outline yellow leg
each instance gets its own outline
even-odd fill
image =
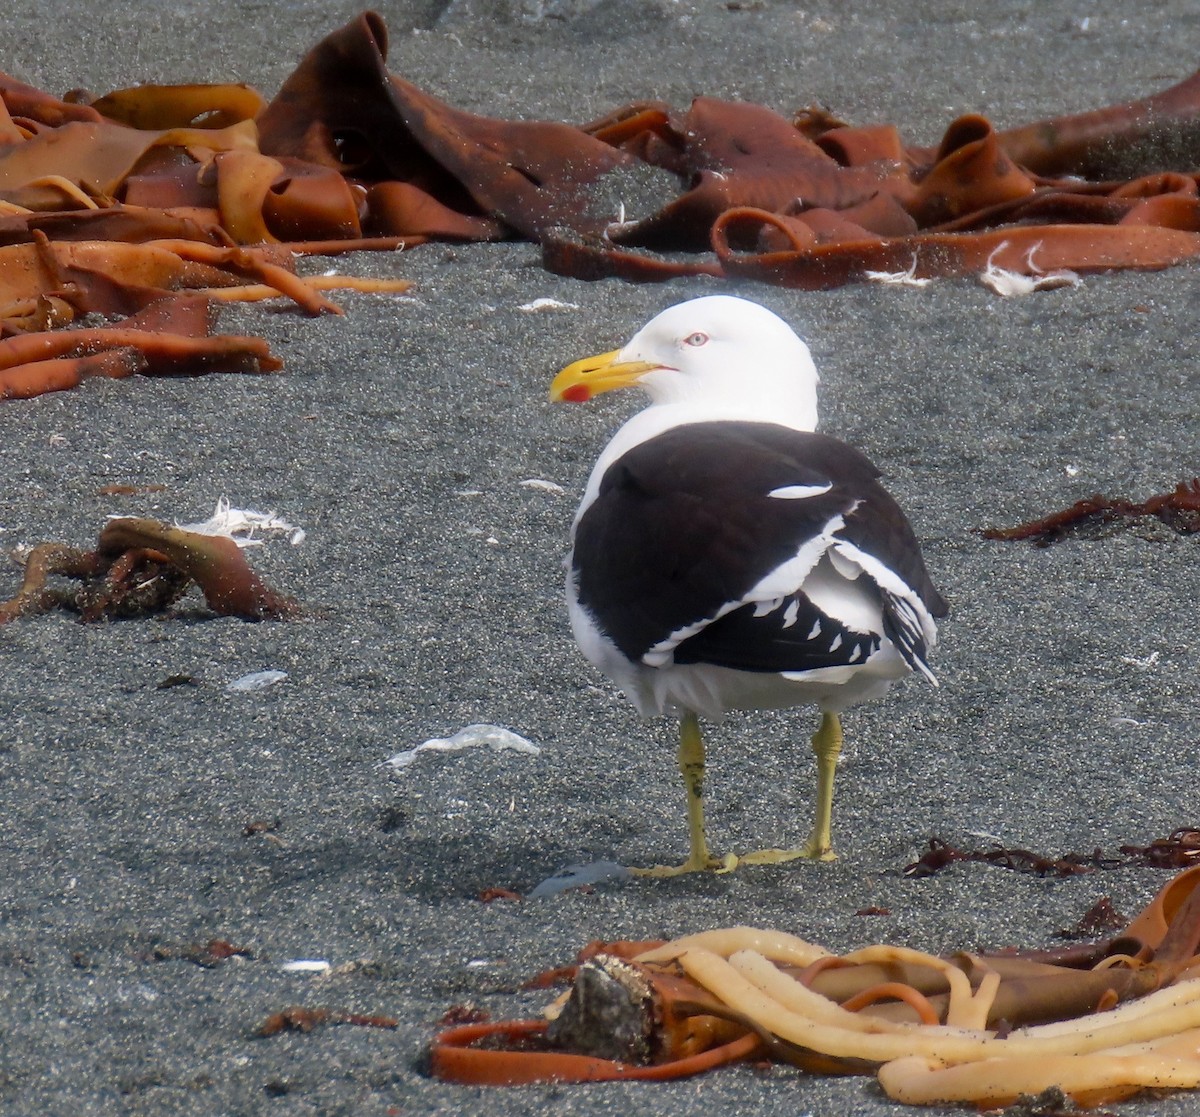
[[[686,792],[690,848],[689,858],[683,864],[676,866],[655,866],[650,868],[633,870],[634,874],[655,877],[667,877],[705,870],[728,872],[737,866],[738,860],[732,853],[721,859],[709,854],[705,833],[703,795],[705,772],[705,751],[697,717],[690,712],[684,715],[681,722],[678,761]]]
[[[843,739],[840,721],[836,713],[824,712],[818,732],[811,738],[817,764],[817,783],[814,822],[810,836],[802,847],[790,850],[768,849],[758,851],[742,856],[741,862],[751,864],[774,864],[799,858],[818,859],[827,861],[837,859],[832,849],[831,824],[834,779]]]

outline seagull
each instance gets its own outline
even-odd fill
[[[685,862],[636,871],[661,877],[704,870],[729,871],[739,864],[774,864],[798,858],[832,860],[831,816],[835,770],[842,745],[841,710],[884,694],[894,682],[914,672],[937,685],[927,661],[949,607],[930,581],[914,532],[898,504],[879,483],[879,472],[861,452],[816,431],[818,374],[808,348],[785,321],[758,303],[717,294],[673,305],[651,320],[621,349],[576,361],[561,370],[550,385],[551,401],[583,402],[603,392],[637,385],[651,401],[620,428],[596,461],[573,523],[567,569],[567,607],[573,635],[584,656],[617,685],[645,717],[672,713],[680,718],[678,763],[686,791],[690,852]],[[705,749],[699,719],[721,722],[725,711],[782,708],[815,704],[822,718],[812,741],[818,772],[812,833],[801,847],[716,856],[708,850],[704,818]]]

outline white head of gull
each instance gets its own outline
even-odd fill
[[[842,740],[839,711],[880,694],[913,670],[933,681],[926,659],[937,640],[936,620],[949,610],[929,579],[915,536],[899,506],[878,482],[879,472],[859,451],[815,431],[817,374],[807,345],[772,311],[744,299],[719,294],[671,306],[649,322],[623,348],[573,362],[551,384],[551,399],[578,402],[621,387],[640,386],[651,404],[626,422],[599,456],[573,524],[566,599],[574,635],[586,658],[614,680],[645,716],[672,711],[681,716],[679,763],[687,794],[691,852],[683,865],[646,870],[657,876],[803,857],[831,858],[832,783]],[[823,717],[813,743],[818,769],[816,818],[809,839],[801,848],[719,858],[709,855],[703,817],[704,750],[698,718],[720,719],[728,709],[772,708],[815,703]]]
[[[805,432],[817,428],[817,372],[808,346],[783,319],[762,305],[732,295],[703,296],[668,308],[644,325],[623,348],[576,361],[561,371],[550,388],[553,401],[584,402],[598,394],[634,385],[649,395],[650,405],[627,422],[605,449],[592,472],[597,483],[607,466],[632,446],[680,424],[713,420],[769,421]],[[580,512],[596,495],[589,488]]]
[[[816,387],[819,379],[808,347],[784,320],[761,305],[734,296],[718,295],[695,299],[669,308],[650,321],[616,355],[613,367],[642,368],[635,380],[650,398],[652,405],[686,407],[719,414],[722,418],[755,416],[803,430],[815,430],[817,423]]]

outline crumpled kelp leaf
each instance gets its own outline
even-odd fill
[[[582,278],[618,277],[639,282],[702,273],[812,289],[874,279],[915,282],[1000,271],[1047,280],[1056,274],[1166,267],[1200,254],[1200,74],[1141,100],[997,132],[986,118],[971,113],[949,123],[937,148],[910,147],[888,123],[852,127],[823,110],[802,109],[789,118],[766,106],[699,96],[684,110],[659,102],[633,101],[588,124],[491,118],[453,108],[387,69],[387,28],[379,14],[367,10],[314,45],[269,103],[247,85],[153,85],[61,100],[0,72],[0,245],[71,241],[149,244],[244,275],[249,256],[219,261],[178,247],[189,242],[217,254],[236,244],[304,253],[409,247],[431,240],[527,239],[540,243],[547,269]],[[41,283],[0,299],[0,330],[54,328],[72,302]],[[264,297],[274,284],[312,313],[332,309],[278,254],[269,263],[279,270],[243,295],[226,286],[224,297]],[[79,376],[131,368],[136,359],[125,356]],[[39,379],[32,372],[12,394],[32,394]]]
[[[724,273],[794,286],[829,286],[865,278],[867,273],[911,270],[914,277],[971,274],[1000,252],[999,266],[1025,272],[1168,266],[1200,250],[1200,204],[1194,167],[1200,146],[1200,74],[1142,100],[996,132],[985,118],[971,113],[951,122],[937,148],[910,147],[890,124],[851,127],[823,110],[801,110],[790,119],[764,106],[700,96],[683,112],[659,102],[632,102],[587,125],[488,118],[451,107],[387,70],[387,26],[368,10],[314,45],[266,108],[246,86],[146,86],[107,94],[88,105],[67,104],[0,75],[0,95],[10,103],[0,133],[26,137],[0,150],[0,191],[37,190],[72,207],[135,205],[188,213],[205,236],[246,241],[391,237],[487,240],[517,235],[542,242],[548,267],[575,275],[656,279],[683,272]],[[634,178],[644,187],[647,167],[657,172],[657,202],[643,200],[641,214],[620,211]]]
[[[222,301],[287,297],[309,314],[342,313],[320,290],[333,287],[402,292],[407,281],[297,276],[294,263],[304,238],[333,239],[340,248],[361,244],[358,191],[336,170],[261,154],[255,119],[265,102],[246,86],[146,86],[112,92],[88,105],[59,100],[0,73],[0,398],[23,398],[75,386],[87,377],[275,370],[281,366],[262,339],[214,335],[214,307]],[[166,304],[195,297],[184,292],[205,292],[212,301],[206,314],[187,314],[188,330],[173,328],[182,311],[165,311]],[[111,319],[104,327],[72,331],[70,340],[53,335],[87,313]],[[157,302],[159,326],[140,312]],[[395,239],[372,246],[395,248]]]
[[[0,603],[0,623],[61,608],[78,613],[84,622],[148,615],[168,609],[194,584],[200,587],[210,608],[217,614],[253,620],[294,618],[300,610],[296,602],[267,586],[250,567],[241,548],[231,537],[194,532],[146,518],[112,517],[101,531],[95,550],[89,551],[51,542],[33,547],[26,556],[23,583],[16,596]],[[53,575],[79,582],[64,588],[49,584]]]
[[[260,337],[213,334],[218,300],[287,296],[308,314],[341,313],[341,309],[322,294],[318,284],[295,275],[291,257],[267,246],[257,248],[210,244],[185,238],[134,243],[102,240],[51,241],[41,229],[32,229],[32,242],[0,246],[0,399],[28,397],[73,387],[89,376],[123,377],[136,373],[155,375],[277,371],[282,364]],[[108,317],[108,325],[66,331],[57,328],[90,313]],[[405,290],[406,281],[369,281],[367,289]],[[351,287],[358,284],[352,279],[334,281]]]
[[[891,126],[850,127],[821,111],[804,111],[791,120],[763,106],[699,96],[684,113],[660,103],[635,102],[579,129],[553,123],[492,120],[455,110],[386,71],[387,36],[381,17],[365,12],[313,49],[259,119],[261,150],[336,166],[380,197],[387,183],[401,184],[406,206],[386,215],[388,232],[481,239],[518,234],[541,242],[548,269],[586,278],[662,279],[681,274],[724,274],[791,286],[826,287],[867,278],[867,272],[908,272],[914,278],[976,274],[990,263],[1021,274],[1164,267],[1200,253],[1200,204],[1193,167],[1200,143],[1200,75],[1141,101],[997,133],[983,116],[968,115],[950,123],[938,149],[909,148]],[[620,188],[637,167],[660,170],[674,184],[650,213],[622,213]],[[1086,182],[1079,175],[1120,166],[1126,178]],[[384,219],[368,207],[367,224]]]
[[[903,947],[875,944],[839,957],[789,933],[745,926],[703,931],[669,942],[599,942],[586,945],[568,976],[572,988],[537,1021],[472,1022],[441,1032],[430,1045],[430,1067],[436,1078],[473,1085],[678,1079],[738,1060],[771,1058],[819,1074],[875,1074],[891,1099],[912,1104],[1002,1105],[1052,1089],[1086,1107],[1127,1097],[1147,1087],[1200,1087],[1196,1039],[1200,1018],[1200,985],[1193,979],[1200,952],[1200,866],[1179,873],[1119,934],[1099,942],[1047,950],[931,955]]]
[[[594,212],[588,188],[606,173],[631,161],[624,153],[570,125],[550,122],[506,122],[453,109],[386,70],[387,34],[383,18],[369,11],[325,39],[308,54],[258,120],[261,149],[268,154],[293,156],[336,168],[363,183],[399,182],[411,185],[463,218],[458,235],[471,239],[487,239],[518,233],[534,239],[556,225],[581,222],[596,230],[611,217]],[[376,231],[401,235],[429,233],[422,227],[378,227],[383,211],[375,213]]]

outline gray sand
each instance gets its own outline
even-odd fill
[[[613,859],[634,865],[683,856],[685,836],[670,724],[647,724],[574,652],[561,603],[561,556],[581,485],[604,439],[641,402],[618,395],[581,408],[549,406],[545,386],[565,361],[617,345],[664,305],[729,286],[701,280],[646,287],[562,280],[540,270],[536,248],[517,243],[343,259],[342,271],[412,277],[413,298],[345,295],[346,318],[314,321],[264,307],[227,312],[228,329],[262,332],[288,363],[282,376],[91,382],[78,391],[0,406],[0,548],[50,539],[89,544],[109,512],[202,520],[223,495],[242,508],[273,509],[308,532],[301,546],[275,540],[252,556],[263,576],[307,606],[296,624],[213,619],[197,598],[174,617],[85,627],[63,614],[0,627],[0,1108],[11,1114],[898,1113],[870,1079],[816,1080],[790,1070],[731,1069],[680,1084],[473,1090],[430,1081],[421,1060],[437,1019],[454,1003],[475,1002],[502,1019],[532,1015],[545,999],[518,986],[595,938],[668,936],[737,922],[785,928],[838,950],[882,940],[934,950],[1048,943],[1104,894],[1131,916],[1167,877],[1143,868],[1051,881],[971,864],[922,881],[900,875],[931,835],[1059,853],[1147,841],[1195,822],[1197,541],[1154,531],[1041,549],[982,541],[977,528],[1021,521],[1098,491],[1142,499],[1197,473],[1197,269],[1088,278],[1082,286],[1004,301],[972,281],[809,294],[743,286],[808,337],[822,373],[822,428],[864,448],[913,518],[936,581],[954,606],[936,660],[938,691],[911,680],[882,701],[850,712],[834,822],[841,860],[666,882],[615,883],[520,903],[476,899],[491,885],[525,891],[566,864]],[[783,111],[820,102],[852,122],[894,121],[913,142],[932,143],[955,114],[980,110],[1004,126],[1156,92],[1194,69],[1200,3],[1179,0],[1139,12],[1118,2],[981,5],[622,1],[411,2],[380,5],[392,33],[391,68],[455,105],[501,117],[587,120],[629,100],[708,94],[757,100]],[[78,4],[16,0],[0,31],[0,69],[55,92],[157,81],[245,80],[272,94],[306,49],[357,11],[350,4],[134,1],[78,15]],[[734,717],[711,734],[710,839],[721,850],[799,840],[808,826],[812,712]],[[539,744],[542,753],[423,754],[401,774],[379,765],[394,753],[476,722],[503,724]],[[294,1003],[397,1016],[397,1032],[342,1027],[263,1040],[248,1035],[266,1016]],[[218,937],[255,954],[209,970],[152,952]],[[289,676],[267,691],[227,693],[230,680],[266,668]],[[328,959],[331,976],[281,973],[280,962]],[[1200,1100],[1181,1096],[1138,1110],[1200,1115]],[[151,496],[98,496],[111,483],[166,485]],[[518,308],[543,296],[571,305],[533,313]],[[243,837],[247,824],[277,819],[272,836]],[[198,685],[158,687],[180,673]]]

